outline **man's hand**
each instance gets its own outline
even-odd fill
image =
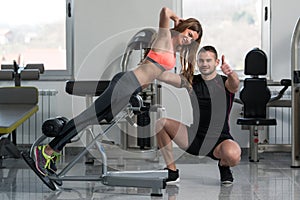
[[[225,83],[225,87],[231,92],[234,93],[238,91],[240,81],[239,80],[237,73],[233,71],[229,65],[225,61],[225,57],[226,56],[222,55],[221,60],[221,67],[220,67],[222,71],[227,77],[227,79]]]
[[[229,65],[230,64],[227,64],[225,60],[225,56],[223,55],[222,54],[221,61],[221,67],[220,67],[223,73],[228,76],[229,74],[230,76],[233,72],[233,71]]]

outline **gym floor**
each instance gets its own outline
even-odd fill
[[[188,200],[196,200],[200,199],[211,200],[295,200],[300,198],[300,169],[290,168],[291,158],[290,153],[260,153],[260,162],[254,163],[248,161],[248,155],[244,150],[240,165],[232,168],[235,180],[233,185],[229,186],[221,186],[219,180],[219,172],[217,166],[217,162],[208,158],[202,158],[186,155],[182,155],[177,161],[177,166],[180,170],[181,180],[180,184],[173,186],[168,186],[163,191],[163,197],[150,197],[150,189],[144,189],[116,187],[109,187],[97,182],[73,182],[65,181],[60,191],[53,191],[47,188],[27,166],[22,159],[6,158],[1,160],[0,179],[0,200],[15,200],[23,199],[38,200],[45,199],[49,200],[56,199],[83,199],[87,200],[106,199],[138,200],[147,199],[164,199],[173,200],[177,199]],[[128,170],[135,169],[145,170],[152,169],[162,169],[164,165],[162,160],[155,161],[125,159],[120,166],[120,160],[109,160],[110,167],[117,166]],[[75,165],[70,172],[71,175],[98,174],[101,165],[96,161],[93,165],[87,165],[82,161]],[[66,154],[57,167],[60,169],[65,166],[68,161],[72,156]]]

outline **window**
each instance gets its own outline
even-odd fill
[[[41,78],[50,79],[52,75],[56,79],[61,79],[58,77],[71,77],[71,69],[68,69],[67,65],[66,46],[66,2],[62,0],[0,0],[0,47],[1,64],[12,64],[14,60],[22,67],[29,63],[43,63],[45,68],[45,73]]]
[[[226,59],[235,70],[244,70],[244,60],[247,53],[252,49],[256,47],[261,47],[261,5],[259,0],[227,0],[223,1],[219,0],[183,0],[183,18],[192,17],[198,18],[203,27],[203,36],[201,46],[208,45],[215,46],[219,54],[219,58],[223,53]]]

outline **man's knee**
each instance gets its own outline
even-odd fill
[[[231,167],[235,166],[239,164],[241,157],[241,153],[240,155],[239,151],[235,150],[230,150],[230,152],[228,156],[229,164]]]
[[[232,141],[227,141],[221,146],[219,154],[221,158],[221,160],[225,161],[227,164],[228,165],[232,167],[238,165],[240,161],[241,157],[241,150],[239,146],[236,142]]]
[[[240,148],[234,147],[230,148],[229,148],[226,153],[228,155],[226,155],[228,162],[228,164],[232,167],[238,165],[240,161],[241,157],[241,152]]]

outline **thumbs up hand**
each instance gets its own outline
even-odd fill
[[[227,64],[225,60],[225,56],[223,55],[222,54],[221,61],[221,67],[220,67],[223,73],[228,76],[229,74],[230,76],[233,72],[233,71],[229,65],[230,64]]]

